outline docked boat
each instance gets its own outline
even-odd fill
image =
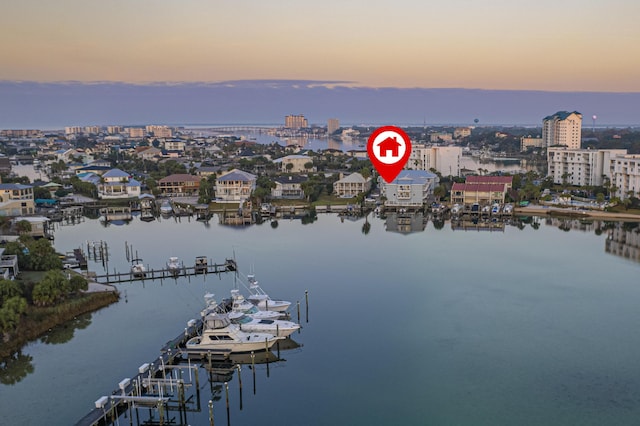
[[[501,208],[499,203],[494,203],[492,207],[492,214],[496,214],[500,213]]]
[[[259,307],[245,299],[243,295],[236,289],[231,290],[231,291],[232,298],[230,299],[231,304],[228,310],[230,312],[237,312],[245,314],[257,319],[279,319],[284,312],[260,310]]]
[[[191,350],[196,351],[206,351],[210,350],[223,351],[229,351],[232,353],[255,352],[267,350],[282,338],[266,333],[250,333],[240,330],[239,326],[232,324],[230,320],[226,315],[214,313],[210,313],[205,317],[201,335],[192,338],[187,341],[186,346],[187,351]]]
[[[253,274],[247,276],[251,295],[247,297],[247,300],[256,306],[262,311],[286,312],[292,302],[281,300],[274,300],[269,297],[267,293],[262,290]]]
[[[196,274],[205,273],[209,272],[208,271],[208,261],[206,256],[197,256],[195,259],[195,264],[194,268]]]
[[[136,258],[132,260],[131,265],[131,273],[133,277],[140,278],[144,278],[146,275],[146,268],[143,263],[142,259]]]
[[[170,257],[167,263],[167,268],[170,273],[174,276],[175,276],[179,275],[181,270],[182,270],[182,265],[178,257],[171,256],[173,257]]]
[[[164,200],[161,205],[160,208],[160,213],[165,216],[171,215],[173,211],[173,209],[170,201],[168,200]]]
[[[237,324],[242,331],[267,333],[275,335],[279,337],[287,337],[300,328],[300,325],[291,321],[280,320],[276,319],[258,319],[239,312],[231,312],[228,316],[232,324]]]

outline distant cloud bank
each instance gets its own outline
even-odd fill
[[[591,126],[591,116],[597,115],[597,125],[623,126],[640,124],[640,93],[512,91],[507,90],[395,88],[368,88],[346,81],[288,80],[238,80],[212,83],[186,83],[176,82],[139,84],[106,82],[67,82],[43,83],[24,81],[0,81],[0,129],[25,128],[54,129],[67,125],[116,124],[132,125],[150,123],[178,125],[191,124],[266,124],[283,123],[285,114],[304,114],[313,124],[325,124],[328,118],[338,118],[342,123],[357,124],[470,124],[477,118],[480,124],[541,125],[542,118],[561,110],[577,110],[583,114],[585,126]]]

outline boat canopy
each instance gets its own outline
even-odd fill
[[[206,316],[205,321],[206,328],[213,329],[219,329],[224,328],[230,325],[230,321],[228,317],[215,314],[210,314]]]

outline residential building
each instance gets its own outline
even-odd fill
[[[124,132],[124,128],[121,126],[107,126],[107,133],[111,135],[115,135]]]
[[[422,207],[433,194],[434,189],[439,183],[439,179],[437,175],[431,172],[423,170],[402,170],[400,173],[392,182],[388,183],[381,178],[379,178],[380,191],[382,196],[386,197],[385,207],[402,207],[407,208],[418,207]]]
[[[184,140],[176,139],[166,139],[164,142],[164,149],[168,151],[177,151],[181,153],[185,151],[186,142]]]
[[[304,115],[287,115],[285,118],[285,128],[293,129],[308,128],[308,122]]]
[[[6,129],[0,131],[0,137],[17,138],[38,138],[43,137],[43,133],[41,130],[31,129]]]
[[[167,126],[153,125],[147,125],[145,128],[146,132],[157,138],[169,138],[173,137],[173,133],[171,128]]]
[[[256,186],[257,177],[250,173],[238,169],[234,169],[231,171],[222,175],[216,179],[216,186],[215,190],[216,194],[216,200],[223,202],[242,202],[250,197]]]
[[[610,230],[605,243],[605,252],[638,262],[640,262],[640,230],[637,228],[628,228],[619,222],[615,226],[612,230]]]
[[[8,157],[4,156],[0,156],[0,174],[8,174],[10,173],[12,168],[10,159]]]
[[[289,155],[272,161],[279,166],[281,171],[287,173],[293,173],[314,172],[316,171],[315,166],[307,169],[305,165],[313,162],[312,158],[306,155]],[[287,165],[291,164],[291,166]]]
[[[432,143],[443,142],[450,142],[454,139],[453,138],[452,134],[447,132],[435,132],[437,133],[432,133],[428,136],[430,136],[430,140]]]
[[[526,151],[530,148],[539,148],[546,147],[544,140],[540,137],[523,136],[520,140],[520,149],[522,152]]]
[[[453,134],[454,139],[459,139],[467,137],[471,135],[471,129],[468,127],[458,127],[460,128],[455,128]]]
[[[581,149],[569,149],[557,147],[552,147],[547,149],[547,156],[548,168],[547,175],[552,177],[554,183],[561,184],[565,183],[576,186],[601,186],[606,178],[613,182],[613,173],[614,163],[611,161],[617,156],[623,156],[627,154],[627,151],[623,149],[603,149],[599,150]]]
[[[457,146],[430,146],[422,144],[414,144],[409,159],[405,165],[405,169],[414,170],[420,170],[431,171],[432,169],[444,176],[460,176],[460,163],[462,155],[462,148]]]
[[[633,155],[621,155],[616,157],[612,160],[614,169],[613,173],[614,178],[610,181],[617,187],[616,195],[622,199],[632,197],[640,198],[640,155],[637,154]]]
[[[147,146],[143,147],[137,147],[135,150],[138,157],[144,160],[153,161],[158,161],[162,156],[162,150],[152,146]]]
[[[302,188],[302,183],[306,182],[307,178],[300,176],[283,176],[274,178],[276,187],[271,189],[271,195],[273,198],[284,199],[304,199],[304,192]]]
[[[173,174],[164,178],[163,178],[158,181],[158,188],[163,196],[192,196],[198,194],[201,177],[188,174]]]
[[[81,126],[67,126],[69,127],[65,127],[65,135],[68,135],[79,134],[83,132],[83,127]]]
[[[32,214],[34,213],[35,203],[34,205],[33,187],[29,185],[10,183],[0,183],[0,216],[16,216]]]
[[[356,172],[342,178],[334,183],[334,194],[339,197],[344,198],[351,198],[356,196],[361,193],[369,191],[371,187],[371,177],[365,179],[361,174]]]
[[[451,190],[451,197],[452,203],[463,204],[472,204],[477,203],[481,205],[487,205],[497,203],[501,204],[505,202],[506,195],[512,187],[513,176],[468,176],[464,183],[454,183]]]
[[[126,128],[130,138],[144,138],[146,135],[146,130],[143,128],[136,127]]]
[[[339,120],[335,118],[329,118],[327,124],[327,135],[331,135],[337,131],[340,127]]]
[[[102,130],[103,129],[99,126],[85,126],[84,128],[84,132],[87,134],[99,134]]]
[[[14,226],[21,221],[25,221],[30,224],[31,230],[26,234],[34,238],[41,238],[46,237],[50,235],[49,230],[49,225],[50,219],[46,217],[42,216],[25,216],[23,217],[17,217],[12,220]]]
[[[552,115],[545,117],[543,121],[542,137],[544,146],[548,147],[555,146],[564,146],[570,149],[580,149],[581,145],[581,135],[582,115],[576,111],[570,112],[564,111],[560,111]]]
[[[128,173],[116,168],[117,169],[112,169],[103,174],[98,185],[98,197],[102,199],[114,199],[138,197],[141,192],[141,183],[136,180]]]

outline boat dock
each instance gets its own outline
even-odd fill
[[[154,269],[148,268],[142,276],[135,274],[131,271],[125,272],[115,272],[92,276],[92,280],[100,284],[112,284],[129,282],[170,278],[185,277],[203,274],[217,274],[229,272],[235,272],[237,269],[237,263],[232,259],[226,259],[224,263],[219,264],[202,262],[201,257],[195,260],[197,263],[192,266],[182,266],[179,270],[166,268]]]

